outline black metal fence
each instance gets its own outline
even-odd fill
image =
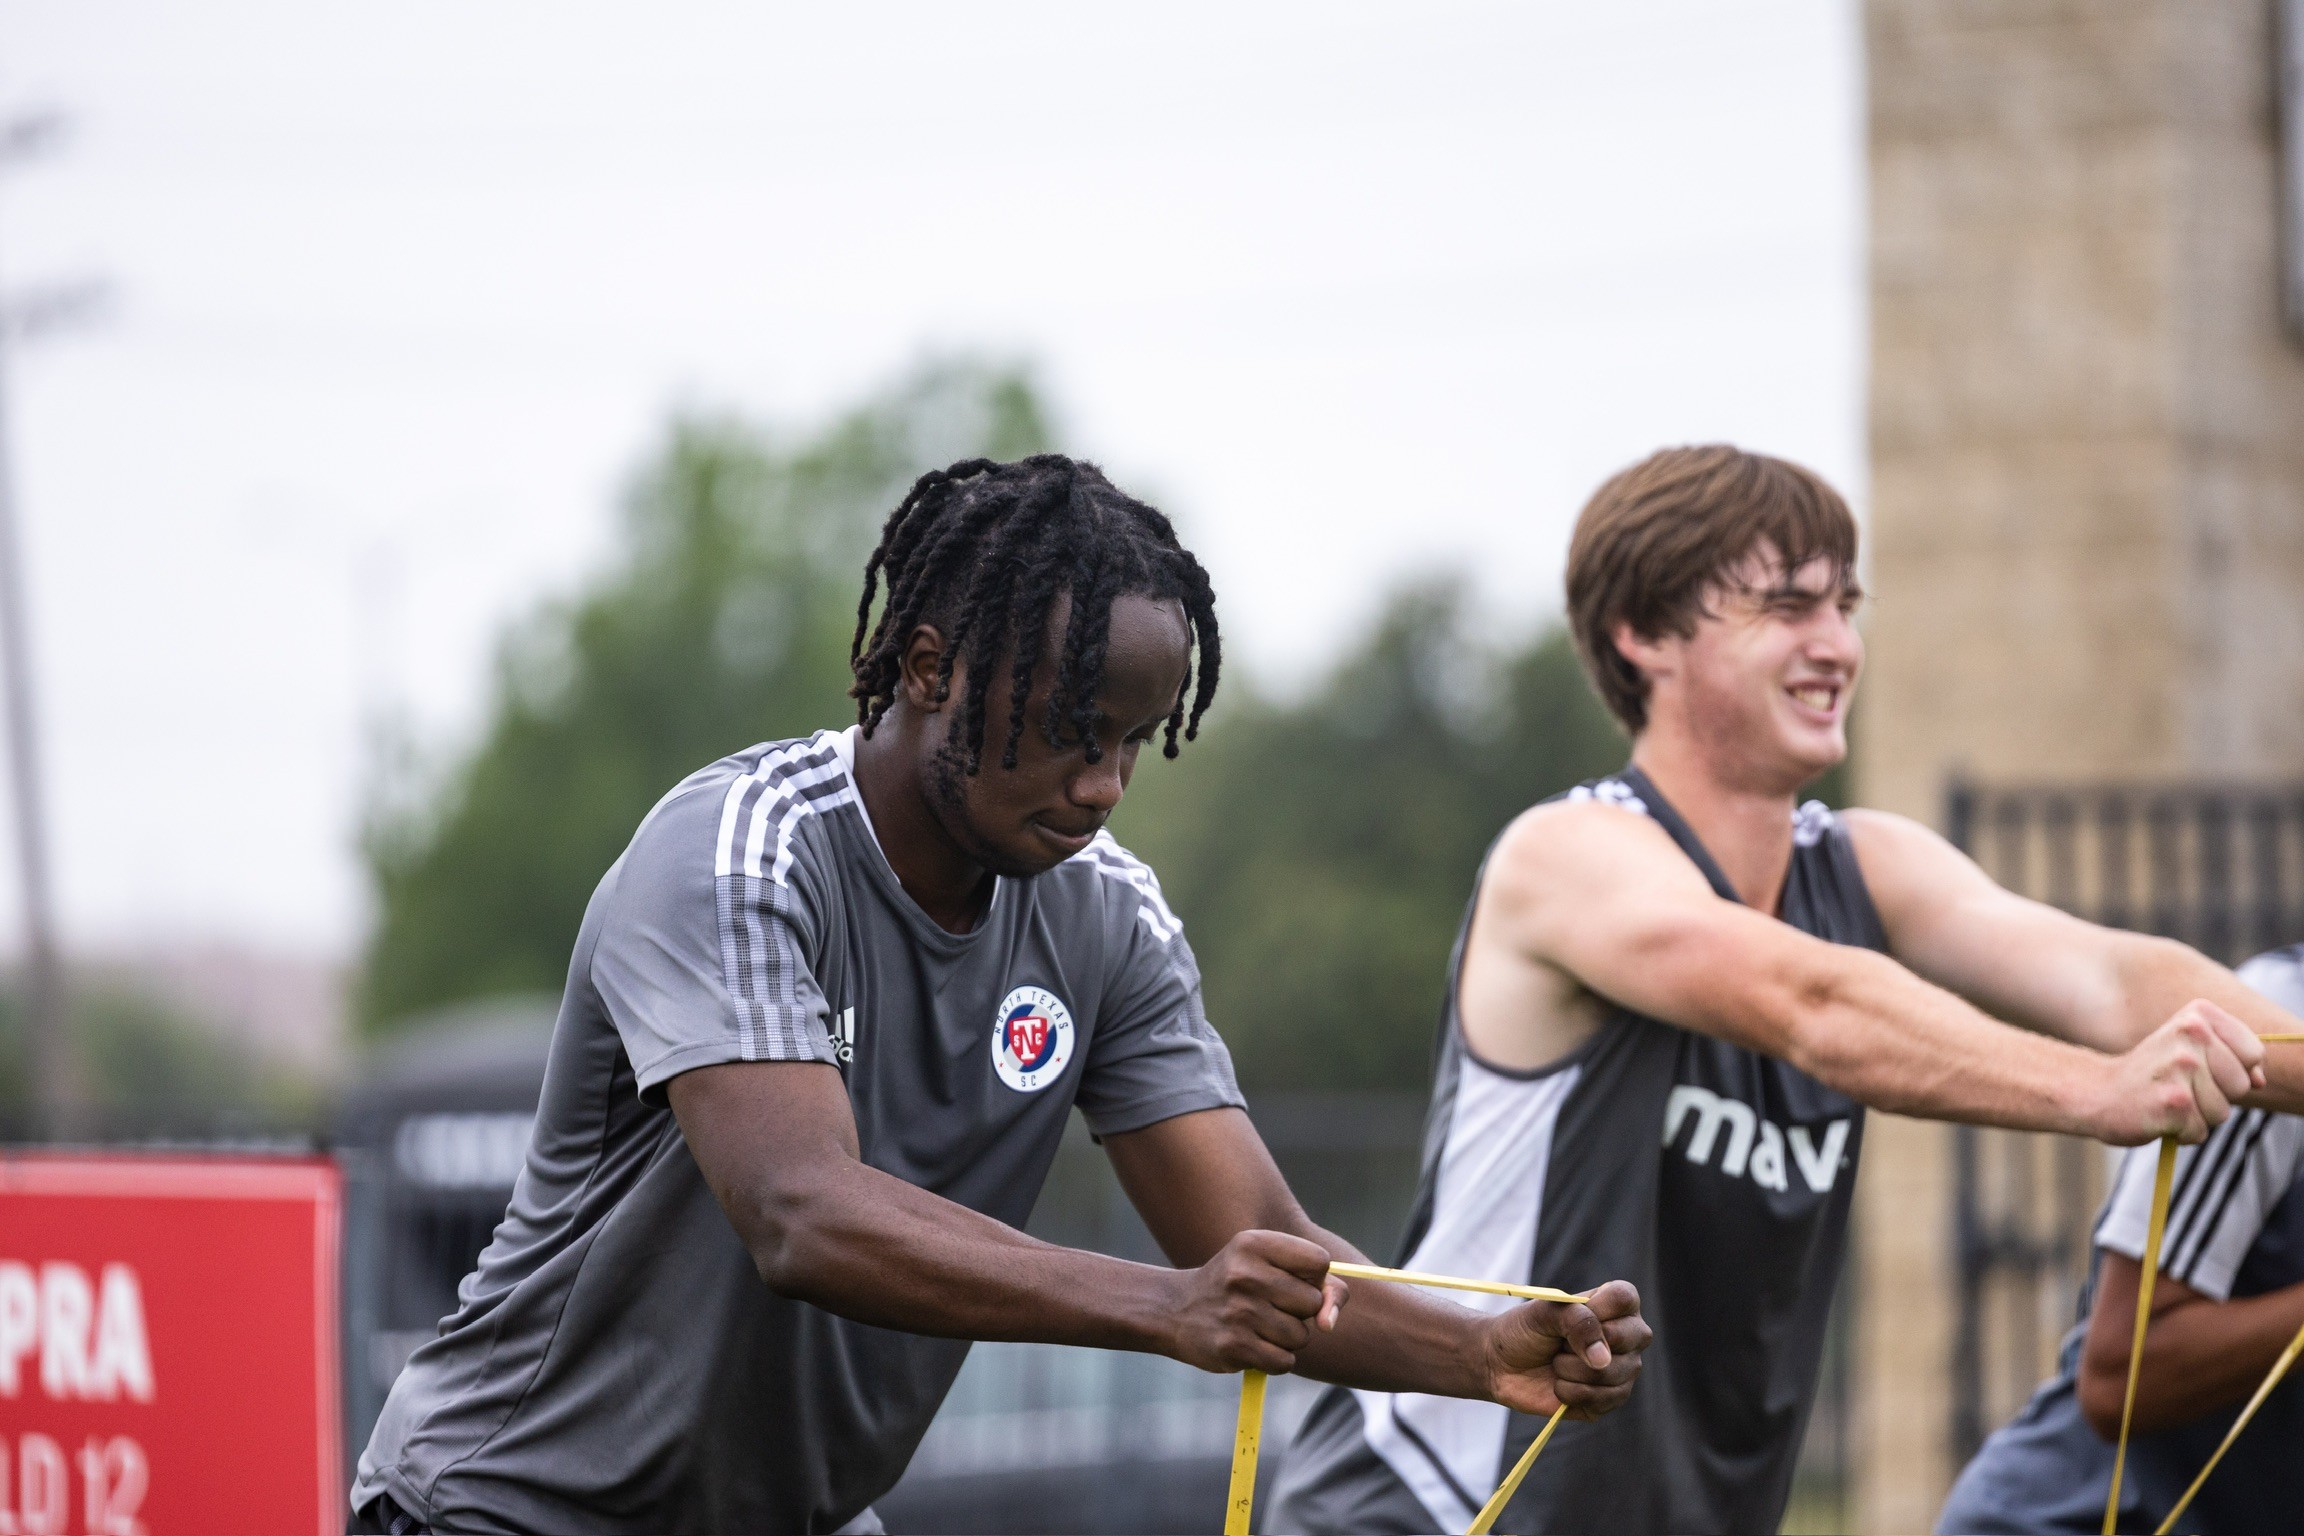
[[[2304,937],[2304,786],[2200,782],[2107,786],[2043,785],[1984,786],[1955,780],[1947,794],[1947,834],[2003,886],[2101,924],[2177,938],[2228,964]],[[2092,1217],[2103,1194],[2107,1164],[2096,1148],[2074,1139],[1962,1128],[1955,1141],[1955,1238],[1959,1307],[1953,1367],[1952,1444],[1963,1461],[2049,1372],[2087,1271]]]

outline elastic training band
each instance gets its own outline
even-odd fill
[[[1243,1371],[1224,1536],[1249,1536],[1264,1403],[1268,1377],[1262,1370],[1250,1369]]]
[[[1267,1375],[1252,1369],[1243,1371],[1224,1536],[1249,1536]],[[1586,1297],[1552,1288],[1438,1275],[1343,1262],[1331,1262],[1329,1272],[1342,1277],[1498,1294],[1525,1299],[1582,1304]],[[1566,1413],[1562,1403],[1469,1527],[1468,1536],[1486,1536]]]
[[[1466,1536],[1488,1536],[1504,1509],[1516,1492],[1529,1469],[1564,1416],[1567,1408],[1564,1404],[1557,1408],[1546,1424],[1468,1528]]]
[[[1448,1276],[1351,1263],[1331,1262],[1328,1272],[1349,1279],[1364,1279],[1431,1287],[1454,1289],[1560,1303],[1583,1303],[1588,1297],[1554,1288]]]
[[[2119,1434],[2101,1536],[2115,1536],[2118,1506],[2134,1404],[2172,1187],[2178,1144],[2173,1136],[2161,1140],[2138,1288],[2137,1309]]]

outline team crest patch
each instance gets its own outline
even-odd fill
[[[991,1043],[992,1061],[999,1078],[1011,1088],[1021,1092],[1036,1092],[1062,1074],[1073,1050],[1074,1023],[1064,1003],[1052,993],[1040,987],[1024,986],[1013,989],[1001,1003],[994,1022]]]

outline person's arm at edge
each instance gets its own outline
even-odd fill
[[[2007,891],[1940,835],[1908,818],[1878,811],[1852,810],[1842,813],[1895,956],[1921,975],[2011,1022],[2109,1053],[2128,1051],[2188,1004],[2201,1000],[2221,1008],[2257,1034],[2304,1031],[2303,1021],[2240,981],[2232,971],[2178,941],[2099,926]],[[2266,1086],[2243,1099],[2254,1107],[2304,1111],[2304,1048],[2284,1047],[2266,1053]]]
[[[1324,1279],[1328,1253],[1298,1236],[1271,1232],[1242,1232],[1204,1265],[1182,1272],[1052,1245],[863,1163],[847,1095],[837,1070],[821,1062],[740,1062],[698,1068],[669,1079],[668,1098],[687,1145],[769,1288],[866,1324],[944,1337],[1045,1342],[1160,1353],[1206,1369],[1290,1371],[1319,1314],[1341,1303],[1343,1282]]]
[[[1635,1288],[1620,1280],[1598,1288],[1584,1307],[1532,1301],[1497,1314],[1481,1313],[1407,1285],[1365,1281],[1352,1285],[1349,1305],[1297,1352],[1297,1374],[1357,1388],[1487,1399],[1543,1416],[1564,1402],[1572,1417],[1587,1418],[1613,1410],[1628,1398],[1650,1335]],[[1367,1262],[1355,1247],[1310,1221],[1297,1202],[1244,1111],[1214,1107],[1104,1138],[1106,1150],[1125,1190],[1170,1259],[1180,1266],[1200,1265],[1243,1228],[1285,1232],[1319,1245],[1338,1260]]]
[[[2133,1429],[2147,1433],[2182,1426],[2213,1410],[2245,1400],[2304,1323],[2304,1282],[2251,1297],[2220,1302],[2162,1273],[2154,1288],[2152,1317],[2138,1379]],[[2078,1373],[2078,1401],[2091,1427],[2108,1440],[2117,1435],[2125,1393],[2141,1267],[2139,1260],[2107,1250],[2103,1254]]]
[[[2024,1129],[2053,1130],[2132,1145],[2166,1133],[2197,1141],[2228,1112],[2230,1100],[2257,1087],[2263,1048],[2239,1022],[2213,1006],[2191,1005],[2127,1055],[2111,1056],[2005,1025],[1885,955],[1812,937],[1750,908],[1720,899],[1659,826],[1635,812],[1595,803],[1554,803],[1526,813],[1507,830],[1491,860],[1481,920],[1500,922],[1515,950],[1634,1010],[1778,1057],[1861,1102],[1892,1112]]]

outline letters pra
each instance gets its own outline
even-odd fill
[[[105,1264],[93,1285],[87,1271],[77,1264],[54,1262],[33,1265],[0,1259],[0,1397],[17,1397],[37,1381],[39,1391],[53,1399],[151,1402],[155,1391],[140,1287],[133,1269],[121,1264]]]
[[[73,1263],[0,1260],[0,1400],[42,1395],[56,1401],[153,1401],[155,1386],[141,1290],[134,1270],[125,1264],[104,1264],[93,1281],[85,1268]],[[46,1536],[68,1530],[71,1460],[65,1445],[52,1435],[27,1431],[14,1439],[0,1434],[0,1531]],[[108,1440],[91,1436],[77,1455],[88,1529],[99,1536],[146,1536],[138,1511],[150,1482],[144,1448],[132,1437],[115,1435]]]

